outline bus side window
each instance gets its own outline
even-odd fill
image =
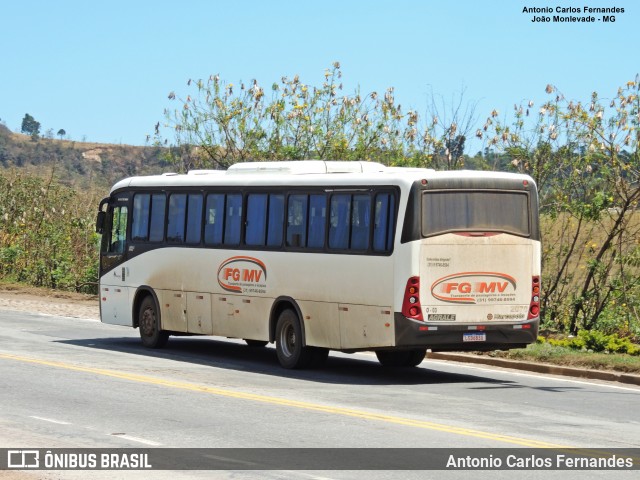
[[[389,251],[392,249],[395,205],[395,198],[393,194],[389,193],[381,193],[376,195],[375,200],[374,226],[373,239],[373,247],[374,251],[379,252]]]
[[[186,194],[172,194],[169,198],[169,203],[167,225],[167,241],[171,243],[183,243],[185,236],[186,201]]]
[[[132,241],[147,241],[149,237],[149,224],[150,204],[151,194],[135,194],[133,202],[131,238]]]
[[[309,217],[308,247],[313,248],[323,248],[325,240],[326,220],[326,194],[310,194]]]
[[[203,199],[201,194],[189,194],[188,197],[187,218],[186,233],[186,244],[199,244],[201,240],[202,222]]]
[[[267,232],[267,246],[278,247],[282,245],[283,238],[284,218],[284,195],[280,194],[269,194],[269,204]]]
[[[370,218],[371,214],[371,199],[369,195],[354,195],[352,201],[351,228],[351,237],[350,248],[356,250],[367,250],[369,246]]]
[[[108,253],[121,254],[125,252],[126,229],[127,225],[128,209],[126,206],[118,206],[113,209],[112,214],[111,232],[109,245],[108,248]]]
[[[205,230],[204,234],[205,240],[205,244],[210,245],[221,245],[223,238],[224,215],[225,205],[225,194],[207,194],[205,213]]]
[[[307,208],[308,202],[308,195],[289,195],[288,209],[287,240],[287,246],[298,247],[306,247],[306,242]]]
[[[345,194],[338,194],[331,197],[329,237],[329,248],[334,249],[348,249],[349,245],[351,206],[351,195]]]
[[[149,241],[154,242],[161,242],[164,238],[165,216],[166,198],[165,194],[153,194],[151,198],[151,215],[150,224]]]
[[[247,211],[246,224],[245,241],[247,245],[254,246],[265,246],[267,211],[267,194],[249,194],[247,197]]]
[[[226,209],[224,235],[224,245],[239,245],[241,237],[242,215],[242,194],[228,194],[226,200]]]

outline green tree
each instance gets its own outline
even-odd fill
[[[57,133],[57,135],[60,137],[61,141],[66,134],[66,131],[63,129],[59,129]]]
[[[637,79],[620,88],[615,97],[604,103],[595,92],[588,102],[569,101],[552,85],[547,86],[547,93],[553,97],[541,106],[536,115],[533,111],[533,102],[515,106],[515,116],[511,123],[501,122],[494,115],[488,118],[483,129],[476,134],[480,137],[486,135],[488,144],[507,156],[510,168],[532,175],[537,183],[542,207],[543,261],[543,312],[547,322],[574,333],[582,329],[591,330],[620,302],[626,306],[625,320],[634,323],[640,333],[640,303],[637,293],[640,288],[640,277],[638,269],[640,226],[638,219],[640,196],[640,96],[640,83]]]
[[[252,160],[315,159],[369,160],[391,165],[431,166],[443,155],[454,168],[459,168],[465,133],[458,125],[464,124],[455,115],[447,122],[437,120],[437,113],[421,115],[413,109],[404,111],[395,99],[393,86],[383,93],[371,92],[363,95],[358,88],[351,94],[344,93],[340,65],[336,61],[324,74],[323,82],[315,86],[302,82],[298,75],[291,78],[285,77],[265,88],[256,80],[236,85],[222,81],[218,75],[212,75],[206,80],[187,81],[192,93],[181,99],[172,91],[168,98],[179,103],[178,109],[165,111],[166,126],[175,132],[176,146],[170,149],[172,160],[180,169],[199,168],[225,168],[234,163]],[[159,125],[155,125],[157,145],[165,143],[159,134]]]
[[[39,136],[41,124],[34,119],[34,117],[27,113],[23,118],[21,128],[21,132],[33,136],[31,137],[35,137]]]

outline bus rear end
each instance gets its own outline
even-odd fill
[[[458,172],[438,175],[415,183],[411,191],[402,240],[410,243],[419,260],[413,266],[413,273],[407,280],[400,313],[396,313],[396,346],[425,347],[435,351],[473,350],[477,351],[523,347],[536,340],[539,322],[540,300],[540,245],[536,186],[531,178],[521,175]]]

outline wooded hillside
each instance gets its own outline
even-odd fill
[[[29,172],[49,176],[53,172],[55,179],[66,185],[108,187],[120,179],[132,175],[155,173],[171,170],[171,166],[163,159],[165,149],[155,146],[144,147],[125,145],[102,144],[44,138],[14,133],[0,123],[0,168],[18,167]]]

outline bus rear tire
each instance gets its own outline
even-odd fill
[[[145,347],[155,349],[164,347],[168,341],[169,333],[160,329],[157,305],[151,296],[146,296],[141,303],[139,311],[138,321],[139,331],[142,343]]]
[[[409,351],[409,356],[404,366],[411,367],[415,367],[419,365],[425,359],[426,355],[426,349],[418,349]]]
[[[303,345],[302,329],[297,314],[292,310],[286,309],[279,315],[276,327],[276,351],[278,360],[282,367],[289,369],[301,369],[309,367],[314,359],[314,353],[312,349]]]
[[[248,339],[244,339],[244,340],[249,347],[253,347],[257,348],[264,347],[269,343],[266,341]]]
[[[376,355],[381,365],[385,367],[414,367],[420,364],[426,356],[426,349],[414,349],[416,350],[396,351],[375,351]]]

